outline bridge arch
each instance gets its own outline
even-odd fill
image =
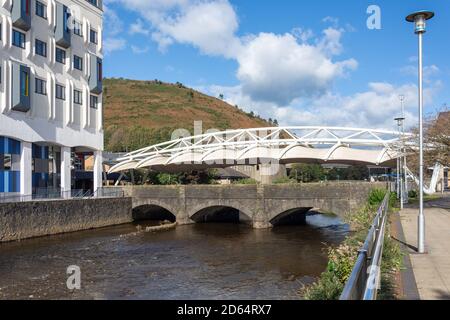
[[[191,220],[197,223],[218,222],[235,223],[239,223],[251,225],[252,223],[252,216],[234,207],[225,205],[212,205],[203,208],[194,212],[190,216]]]
[[[269,223],[274,227],[285,225],[297,225],[306,223],[306,216],[309,211],[314,208],[310,207],[294,207],[294,208],[286,210],[276,213],[270,217]]]
[[[132,215],[133,221],[151,220],[162,221],[166,220],[172,222],[176,222],[177,218],[176,214],[172,211],[164,206],[157,204],[153,204],[149,203],[147,204],[143,204],[133,207],[132,211]]]

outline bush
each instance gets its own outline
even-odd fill
[[[233,184],[237,184],[250,185],[255,185],[259,183],[254,179],[248,178],[247,179],[243,179],[239,180],[233,182]]]
[[[305,299],[310,300],[335,300],[339,299],[341,293],[344,287],[344,286],[339,280],[337,276],[333,272],[325,271],[321,276],[320,280],[315,283],[306,289],[303,295]]]
[[[167,173],[160,173],[157,175],[157,179],[160,185],[172,185],[179,184],[179,177],[176,175],[171,174]]]
[[[350,276],[357,258],[358,252],[367,236],[368,230],[372,223],[377,210],[386,195],[386,190],[380,189],[374,189],[370,194],[366,206],[357,212],[347,215],[345,219],[351,226],[354,231],[341,245],[336,248],[329,248],[328,253],[329,262],[326,270],[315,283],[303,290],[302,294],[305,299],[310,300],[335,300],[339,298],[346,283]],[[389,231],[389,226],[387,226],[384,242],[384,248],[381,268],[382,270],[382,289],[380,293],[380,298],[391,298],[393,295],[392,286],[393,288],[392,273],[401,269],[402,259],[402,253],[398,244],[391,239]],[[396,197],[395,193],[390,193],[390,205],[396,201]]]
[[[288,184],[297,183],[297,181],[289,178],[290,177],[280,177],[282,178],[275,179],[273,182],[273,184]]]
[[[342,284],[345,284],[348,279],[349,278],[356,260],[358,252],[354,250],[354,247],[347,245],[345,242],[344,244],[334,249],[334,248],[329,249],[328,257],[329,255],[328,271],[333,272],[337,277]]]
[[[417,198],[418,196],[418,194],[416,190],[410,190],[408,193],[408,197],[411,198]]]
[[[382,202],[383,201],[387,191],[384,189],[374,189],[369,193],[368,203],[370,207],[379,207]]]

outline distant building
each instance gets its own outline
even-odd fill
[[[72,171],[76,165],[76,153],[91,153],[95,158],[93,172],[93,190],[102,185],[102,163],[103,135],[102,102],[102,0],[5,0],[0,2],[0,193],[30,195],[36,193],[39,189],[52,188],[70,191],[73,183]]]

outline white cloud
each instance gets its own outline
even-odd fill
[[[414,124],[416,117],[417,89],[414,84],[398,85],[382,82],[369,82],[367,90],[344,96],[332,90],[336,79],[349,76],[349,72],[358,68],[358,62],[352,58],[338,59],[345,50],[341,40],[344,34],[355,30],[350,24],[341,29],[337,18],[327,17],[322,20],[330,26],[324,29],[321,35],[316,35],[309,29],[295,28],[289,33],[280,34],[270,33],[251,34],[243,36],[238,35],[239,21],[235,8],[226,0],[108,0],[121,3],[127,8],[136,11],[142,18],[130,27],[130,33],[148,35],[158,44],[160,50],[164,52],[174,43],[184,44],[194,46],[203,54],[223,57],[235,60],[238,64],[236,76],[240,83],[233,87],[209,86],[198,89],[215,96],[223,93],[227,102],[238,105],[246,111],[253,111],[266,118],[276,118],[283,125],[324,125],[347,126],[396,129],[392,118],[400,112],[398,94],[405,94],[408,124]],[[439,81],[431,82],[425,92],[425,101],[430,104],[435,91],[439,89]],[[425,71],[430,78],[440,72],[436,66],[432,66]],[[414,72],[411,68],[402,72]]]
[[[109,6],[105,5],[104,8],[104,25],[105,35],[108,37],[112,37],[122,32],[124,23],[123,22],[119,17],[115,11],[111,9],[110,8]]]
[[[238,28],[238,20],[234,10],[227,1],[218,1],[208,2],[202,1],[186,7],[179,16],[169,17],[159,24],[158,28],[161,33],[180,43],[190,44],[196,47],[206,54],[215,55],[222,55],[229,58],[234,56],[240,45],[240,40],[234,35]]]
[[[243,92],[254,100],[272,102],[282,105],[287,105],[297,98],[317,96],[325,93],[330,87],[333,81],[347,70],[356,68],[358,63],[354,60],[348,60],[334,63],[329,56],[337,51],[339,36],[327,29],[324,38],[320,40],[318,44],[300,44],[292,34],[277,35],[272,33],[262,33],[245,43],[237,58],[239,65],[237,76],[242,84]]]
[[[328,16],[324,18],[323,17],[322,22],[331,24],[332,25],[335,27],[337,27],[339,24],[339,19],[335,17]]]
[[[117,51],[122,50],[126,47],[126,40],[122,38],[105,38],[103,42],[104,50],[105,55],[112,53],[113,51]]]
[[[427,66],[424,66],[423,71],[424,82],[430,83],[433,77],[439,74],[440,74],[440,69],[435,65],[431,65]],[[402,67],[400,70],[401,73],[408,76],[413,76],[417,77],[418,73],[418,66],[409,65],[408,66]]]
[[[396,130],[396,125],[393,119],[401,113],[399,95],[405,95],[405,108],[406,124],[408,128],[417,125],[417,86],[413,84],[400,85],[398,86],[382,82],[369,83],[367,90],[346,96],[330,92],[316,98],[307,100],[299,99],[294,100],[291,104],[281,107],[272,103],[256,101],[244,93],[241,86],[227,87],[218,86],[202,87],[196,87],[201,91],[213,95],[224,94],[225,100],[232,105],[236,105],[248,112],[253,111],[265,118],[277,119],[281,125],[321,125]],[[425,89],[424,94],[425,106],[431,107],[433,102],[433,97],[440,88],[440,83],[436,82],[431,86]]]
[[[149,51],[149,47],[148,46],[144,47],[140,47],[133,45],[131,45],[131,49],[134,54],[143,54],[148,52]]]
[[[144,19],[150,24],[151,30],[145,28],[143,21],[139,20],[131,26],[130,31],[134,33],[151,34],[152,39],[158,43],[159,50],[164,52],[174,43],[188,44],[198,48],[202,54],[221,56],[238,61],[237,77],[241,82],[244,93],[250,96],[252,100],[271,102],[281,105],[289,104],[298,97],[309,97],[323,94],[329,90],[335,79],[345,75],[346,71],[353,70],[358,66],[356,60],[334,61],[333,57],[343,52],[341,41],[344,30],[331,27],[326,28],[321,36],[315,39],[312,30],[296,28],[290,33],[283,34],[263,33],[241,37],[237,35],[239,24],[236,12],[228,0],[177,0],[168,1],[116,0],[139,12]],[[337,24],[337,20],[326,18],[325,20]]]
[[[137,12],[146,20],[150,23],[151,27],[146,30],[142,24],[132,26],[133,31],[139,30],[140,33],[151,33],[152,39],[158,43],[160,50],[165,51],[169,45],[175,42],[192,45],[198,48],[202,53],[212,55],[219,55],[227,57],[232,57],[233,53],[238,49],[240,41],[235,35],[239,25],[235,10],[227,0],[114,0],[114,2],[122,3],[124,6]]]
[[[314,37],[314,32],[310,29],[305,29],[298,27],[292,29],[291,34],[301,43],[305,43],[307,42]]]
[[[133,35],[135,34],[139,34],[147,36],[150,35],[150,30],[144,26],[144,24],[141,19],[137,19],[135,23],[131,24],[129,29],[129,33]]]

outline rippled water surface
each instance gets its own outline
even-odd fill
[[[339,219],[327,216],[318,215],[307,217],[307,225],[278,227],[271,230],[254,230],[244,225],[232,224],[195,224],[160,233],[146,233],[132,234],[137,230],[135,225],[126,225],[102,229],[0,244],[0,299],[32,298],[37,299],[49,298],[54,299],[256,299],[298,299],[298,291],[304,284],[308,284],[325,269],[327,261],[324,250],[328,245],[338,244],[346,235],[348,228]],[[70,265],[78,265],[81,269],[81,290],[69,291],[66,286],[66,268]]]

